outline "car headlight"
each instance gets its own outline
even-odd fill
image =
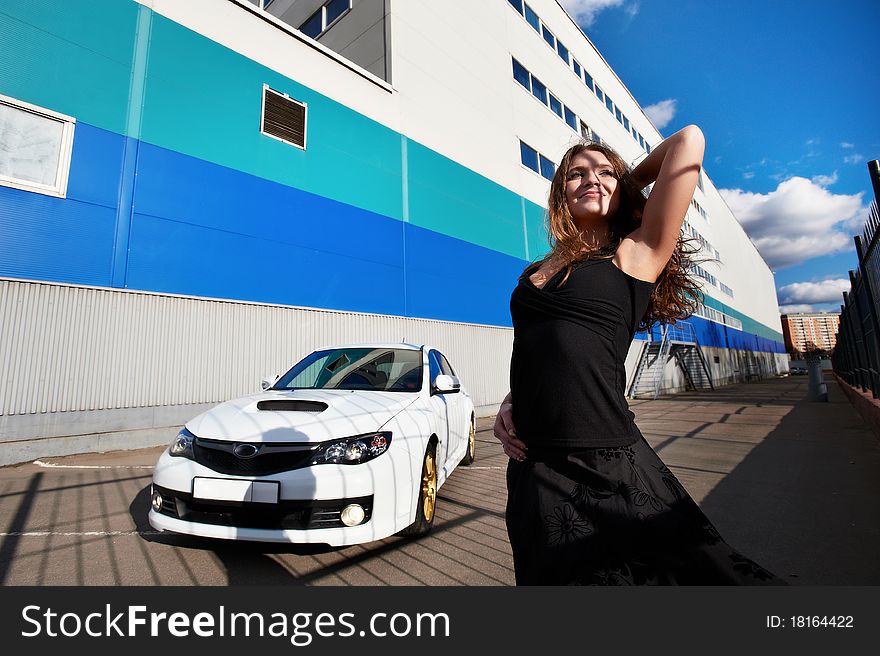
[[[377,457],[387,451],[391,441],[392,436],[391,432],[376,432],[322,443],[316,450],[311,464],[361,464]]]
[[[184,426],[169,447],[169,455],[177,457],[182,457],[194,460],[193,445],[196,436],[189,431]]]

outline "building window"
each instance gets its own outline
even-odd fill
[[[547,91],[546,86],[533,76],[532,77],[532,92],[535,97],[539,99],[542,103],[546,105],[548,101],[547,96]]]
[[[555,172],[555,165],[547,158],[540,154],[540,172],[542,176],[551,181]]]
[[[616,119],[621,123],[623,122],[622,115],[621,111],[620,111],[619,107],[615,106],[615,110],[614,111]]]
[[[593,79],[588,72],[584,68],[583,75],[583,79],[588,88],[592,91],[594,90],[594,83]]]
[[[541,32],[544,39],[550,46],[552,48],[555,50],[556,46],[556,42],[555,37],[549,29],[543,24]]]
[[[580,123],[580,129],[581,135],[584,139],[591,140],[591,132],[589,126],[582,121]]]
[[[599,134],[592,130],[592,135],[591,140],[594,142],[598,143],[602,143],[602,139],[599,135]]]
[[[629,132],[630,130],[630,124],[628,118],[625,116],[623,116],[623,124],[625,129]]]
[[[557,39],[557,53],[562,60],[568,65],[570,64],[569,53],[568,49],[559,41]]]
[[[325,12],[325,30],[346,12],[351,9],[351,0],[332,0],[324,6]]]
[[[305,150],[306,146],[306,133],[307,105],[290,97],[285,94],[275,91],[264,85],[261,132],[266,135]]]
[[[595,91],[596,95],[600,101],[600,102],[604,103],[605,101],[605,96],[603,90],[597,85],[595,85]]]
[[[517,13],[523,14],[523,0],[509,0],[509,3],[519,12]]]
[[[610,97],[611,96],[605,95],[605,105],[609,112],[613,115],[614,113],[614,106],[613,102]]]
[[[319,8],[307,19],[302,23],[298,29],[303,33],[312,38],[317,38],[331,27],[337,20],[351,9],[351,0],[331,0]],[[264,9],[268,7],[268,3],[264,3]]]
[[[513,73],[515,80],[521,84],[525,89],[530,90],[530,73],[515,59],[513,59]]]
[[[536,150],[521,141],[520,140],[521,154],[521,160],[522,164],[537,173],[540,173],[538,154]]]
[[[524,14],[527,21],[534,29],[540,33],[541,29],[540,21],[537,15],[531,8],[528,4],[524,4]]]
[[[0,185],[62,198],[66,196],[75,124],[74,118],[0,95]]]
[[[581,66],[578,61],[573,59],[572,61],[573,69],[575,73],[579,78],[583,79],[583,72]]]
[[[532,94],[559,117],[567,123],[571,129],[577,132],[577,118],[556,96],[549,92],[545,85],[542,83],[514,58],[512,58],[513,70],[513,74],[516,81],[526,89],[531,91]]]
[[[551,181],[555,171],[555,166],[553,162],[530,146],[520,140],[521,160],[522,164],[531,170],[545,178]]]

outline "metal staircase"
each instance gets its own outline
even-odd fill
[[[665,367],[670,357],[674,358],[685,374],[689,390],[714,389],[708,364],[698,342],[693,326],[685,321],[672,325],[661,326],[661,336],[659,340],[653,340],[645,343],[629,392],[630,398],[657,398],[662,384]]]

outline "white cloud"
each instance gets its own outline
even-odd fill
[[[644,112],[660,131],[667,126],[674,116],[677,109],[677,99],[666,99],[645,107]]]
[[[864,156],[857,153],[852,155],[846,156],[843,159],[844,162],[848,164],[857,164],[864,160]]]
[[[850,280],[845,278],[838,278],[814,282],[801,282],[789,284],[778,289],[778,297],[781,304],[803,304],[842,303],[842,292],[850,290]]]
[[[863,192],[852,195],[834,194],[812,181],[802,177],[793,177],[780,183],[777,189],[766,194],[753,193],[738,189],[720,189],[720,193],[761,254],[772,269],[793,265],[811,258],[844,251],[853,247],[851,233],[867,215],[867,208],[862,205]]]
[[[624,0],[560,0],[562,5],[570,15],[577,19],[583,26],[588,27],[592,25],[598,13],[607,8],[620,6],[624,4]],[[636,10],[630,15],[633,15],[639,10],[636,4]]]
[[[742,174],[743,178],[747,180],[753,178],[755,175],[755,173],[751,171],[747,171],[749,172],[745,172]]]
[[[633,18],[639,12],[640,6],[638,2],[634,2],[623,9],[629,18]]]
[[[846,142],[841,142],[839,147],[846,149],[850,149],[854,148],[854,144]]]
[[[800,313],[815,312],[816,310],[812,305],[806,304],[792,304],[788,305],[780,305],[779,308],[780,314],[787,314]]]
[[[835,170],[831,176],[819,175],[812,177],[812,182],[822,187],[826,187],[835,184],[838,180],[838,174]]]

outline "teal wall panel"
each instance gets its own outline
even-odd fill
[[[473,243],[515,257],[524,259],[526,255],[523,234],[520,196],[414,141],[410,141],[408,148],[408,175],[409,221],[415,225]]]
[[[153,17],[141,138],[148,143],[398,219],[402,219],[400,134],[308,88],[160,16]],[[264,83],[308,105],[306,151],[261,134],[259,127]]]
[[[729,306],[715,299],[708,295],[704,296],[704,305],[723,312],[741,321],[742,323],[742,331],[745,333],[754,334],[764,338],[779,342],[783,342],[783,334],[753,319]]]
[[[138,7],[135,3],[116,0],[80,0],[76,2],[0,0],[0,93],[21,100],[73,116],[92,125],[121,134],[125,131],[132,56]]]
[[[549,252],[549,244],[546,223],[546,208],[531,202],[527,200],[523,199],[523,203],[526,222],[526,230],[529,258],[532,262],[544,257],[545,254]]]

